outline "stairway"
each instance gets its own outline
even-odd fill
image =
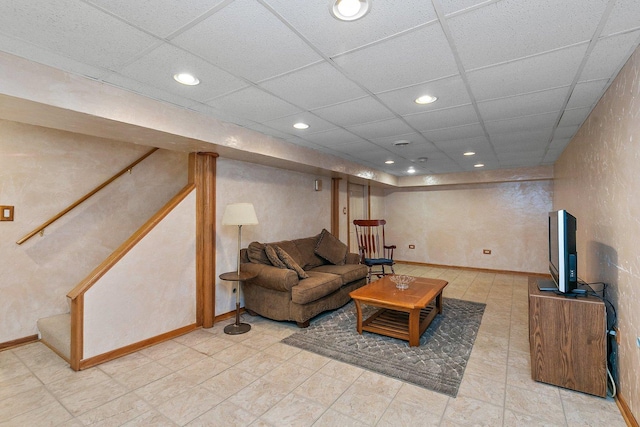
[[[37,322],[37,327],[39,331],[41,340],[44,343],[62,357],[68,362],[70,361],[70,351],[71,317],[69,313],[68,313],[40,319]]]

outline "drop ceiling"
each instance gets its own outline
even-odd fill
[[[480,162],[485,170],[548,165],[555,161],[640,42],[640,0],[371,0],[371,11],[357,22],[342,22],[329,15],[329,0],[133,0],[9,0],[0,2],[0,50],[198,112],[398,176],[404,176],[412,165],[418,175],[470,171]],[[198,86],[183,86],[174,81],[173,74],[189,71],[202,81]],[[419,106],[413,100],[426,93],[439,97],[435,103]],[[311,126],[305,130],[294,129],[292,124],[303,121]],[[410,141],[409,145],[395,146],[398,140]],[[462,156],[467,151],[475,152],[475,156]]]

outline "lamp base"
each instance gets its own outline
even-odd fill
[[[251,324],[241,323],[238,324],[234,323],[229,325],[228,325],[224,328],[224,332],[227,334],[232,335],[236,335],[243,334],[251,330]]]

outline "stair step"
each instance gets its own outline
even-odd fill
[[[68,313],[40,319],[37,322],[37,326],[40,333],[41,341],[53,350],[59,355],[69,362],[70,358],[71,324],[71,315]]]

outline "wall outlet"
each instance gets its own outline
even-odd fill
[[[14,210],[14,206],[0,206],[0,221],[13,221]]]
[[[483,249],[483,254],[488,255],[490,255],[492,251],[489,249]]]
[[[409,247],[409,249],[415,249],[415,245],[414,244],[410,244]]]

